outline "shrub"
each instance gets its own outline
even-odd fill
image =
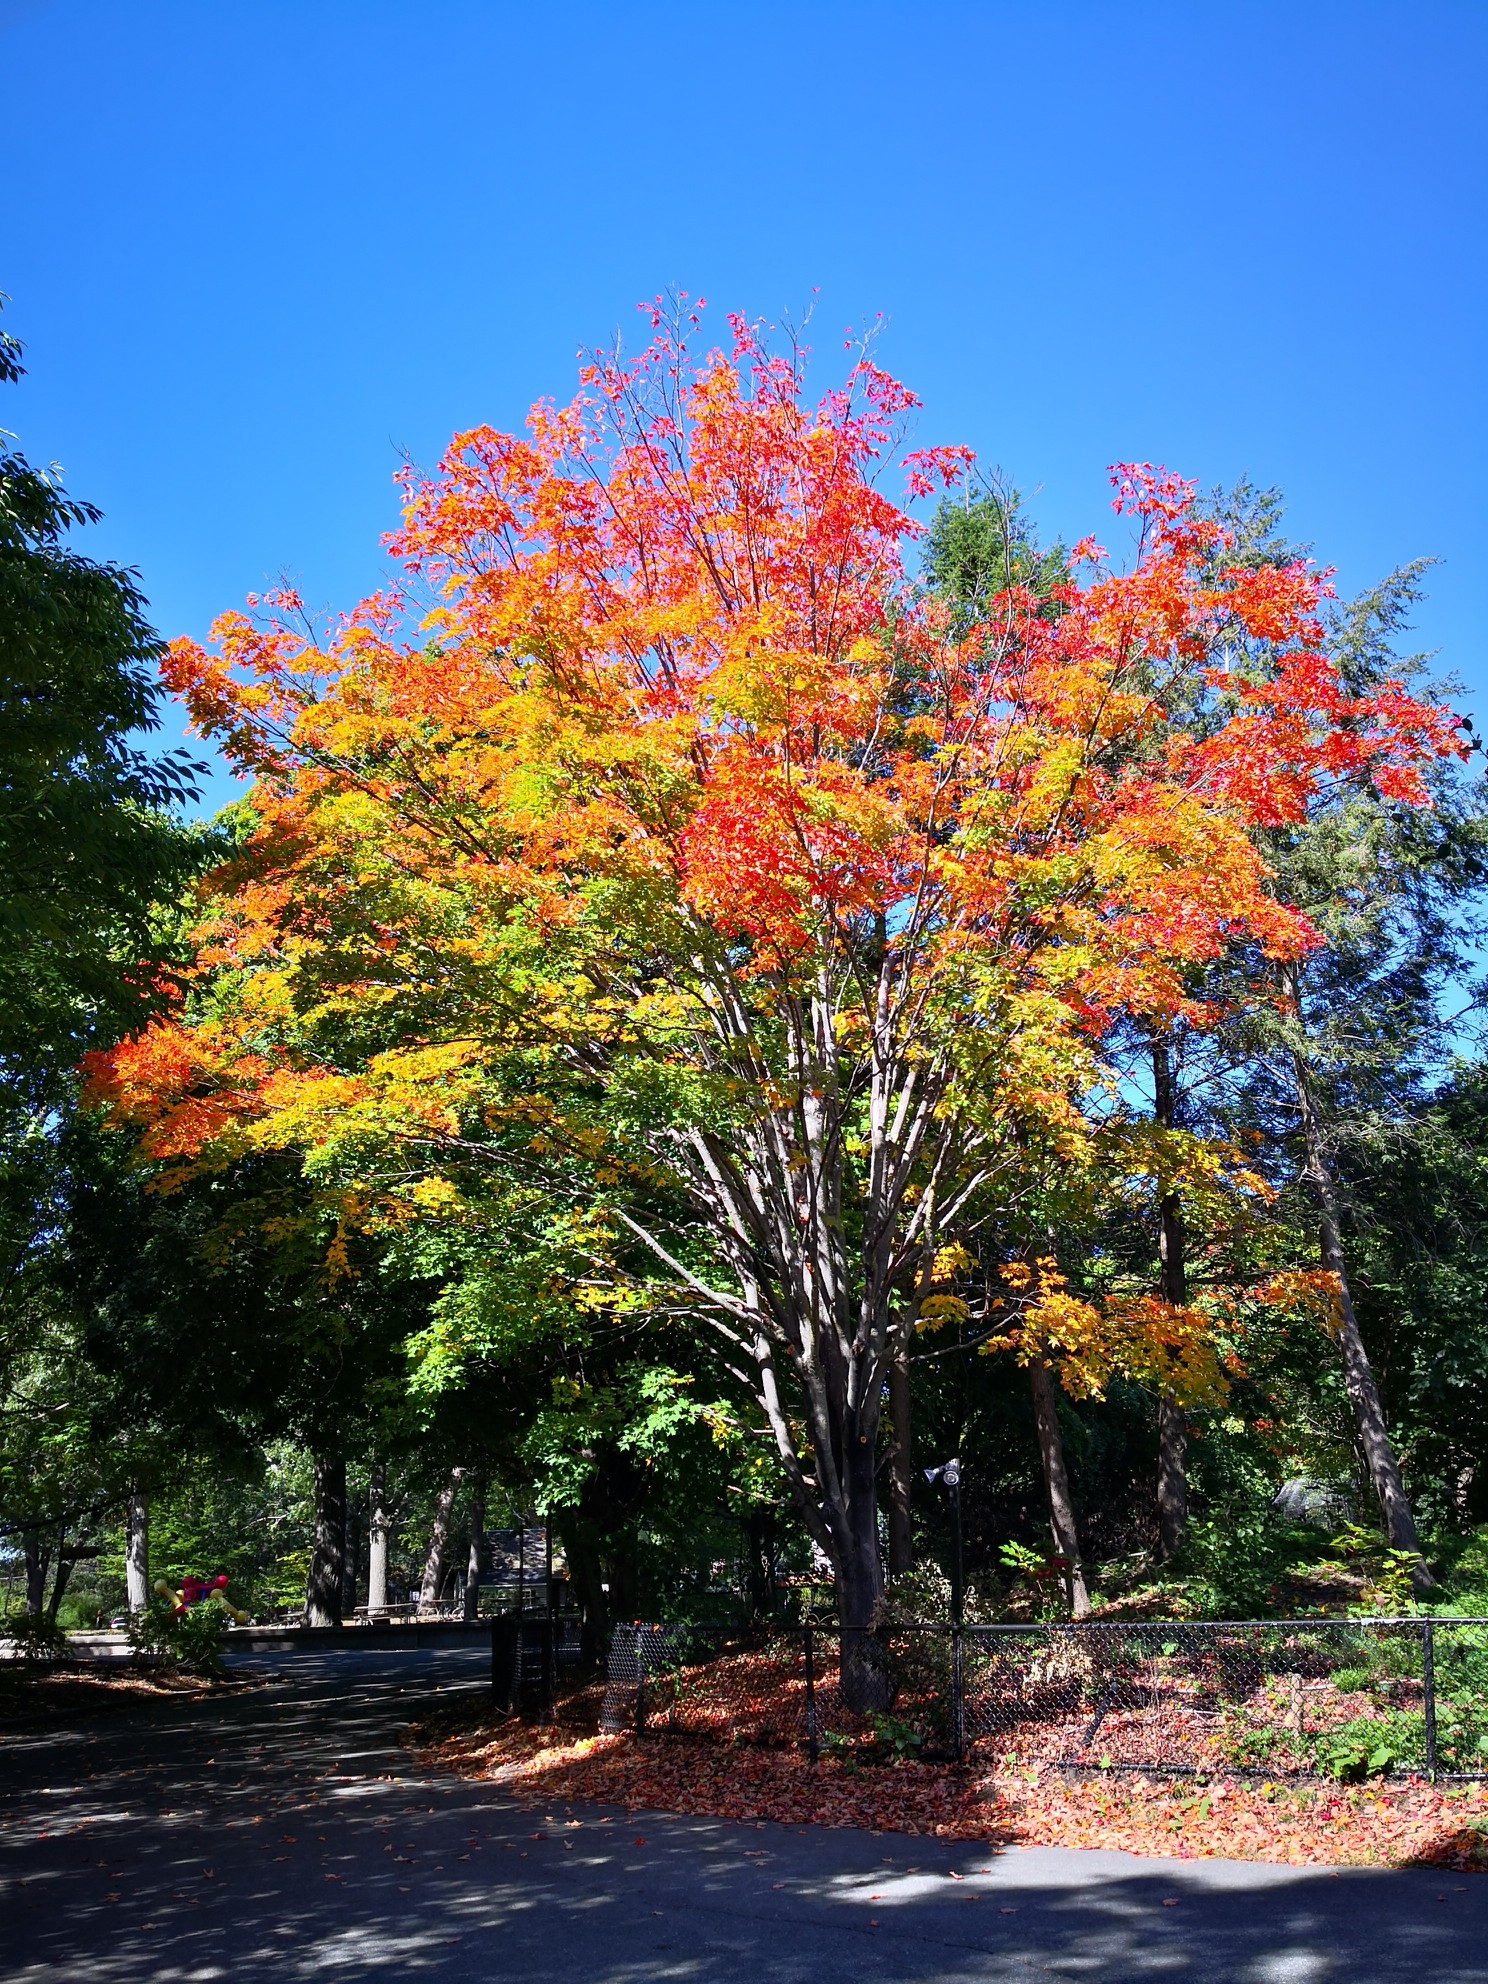
[[[1391,1717],[1361,1717],[1313,1736],[1309,1746],[1312,1758],[1320,1772],[1346,1782],[1359,1782],[1370,1776],[1385,1774],[1402,1763],[1420,1765],[1423,1757],[1423,1716],[1419,1713],[1404,1712]]]
[[[221,1658],[221,1642],[229,1617],[223,1605],[213,1599],[178,1612],[165,1600],[155,1599],[134,1617],[129,1629],[131,1640],[137,1651],[153,1653],[188,1672],[217,1677],[225,1671]]]
[[[70,1649],[64,1629],[49,1617],[22,1612],[9,1616],[0,1629],[0,1635],[14,1648],[19,1659],[29,1668],[65,1660],[70,1657]]]

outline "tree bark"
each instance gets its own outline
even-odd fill
[[[1159,1527],[1159,1552],[1163,1561],[1171,1563],[1179,1554],[1186,1534],[1188,1511],[1186,1467],[1187,1427],[1184,1411],[1170,1392],[1165,1392],[1158,1404],[1158,1463],[1157,1496]]]
[[[434,1609],[437,1605],[443,1583],[452,1507],[464,1471],[458,1467],[452,1469],[437,1497],[431,1529],[429,1546],[420,1587],[419,1606],[421,1611]]]
[[[1187,1431],[1185,1415],[1170,1391],[1165,1390],[1159,1402],[1159,1452],[1157,1494],[1161,1558],[1170,1562],[1181,1549],[1187,1525],[1188,1505],[1186,1467]],[[1177,1308],[1187,1304],[1185,1236],[1178,1194],[1166,1189],[1159,1199],[1159,1238],[1162,1299]],[[1168,1046],[1161,1038],[1152,1047],[1156,1122],[1162,1130],[1172,1130],[1177,1124],[1177,1099]]]
[[[136,1614],[144,1610],[149,1601],[149,1498],[144,1492],[137,1488],[130,1494],[126,1516],[125,1564],[128,1611]]]
[[[469,1521],[470,1535],[463,1609],[465,1621],[474,1621],[478,1616],[486,1510],[484,1481],[477,1475],[472,1484]]]
[[[892,1577],[906,1574],[914,1568],[912,1513],[912,1491],[913,1471],[910,1378],[907,1348],[902,1346],[893,1353],[889,1365],[889,1407],[891,1430],[889,1461],[889,1570]]]
[[[1073,1502],[1070,1490],[1057,1411],[1055,1374],[1046,1359],[1035,1355],[1028,1366],[1042,1466],[1050,1514],[1051,1530],[1056,1552],[1065,1560],[1066,1597],[1073,1617],[1084,1616],[1090,1609],[1088,1593],[1081,1563]]]
[[[346,1477],[344,1456],[338,1451],[314,1456],[314,1533],[306,1596],[305,1617],[308,1626],[338,1626],[342,1624],[346,1513]]]
[[[38,1620],[44,1614],[47,1577],[51,1561],[51,1550],[39,1531],[30,1531],[25,1534],[23,1541],[27,1611]]]
[[[369,1613],[387,1608],[387,1585],[389,1538],[385,1467],[381,1460],[375,1461],[370,1471],[369,1486],[369,1550],[368,1602]]]
[[[348,1497],[345,1518],[345,1541],[342,1566],[342,1616],[355,1616],[360,1554],[360,1507]]]
[[[77,1559],[76,1545],[70,1550],[67,1543],[65,1523],[59,1530],[58,1547],[52,1591],[46,1606],[46,1616],[49,1623],[55,1624],[61,1603]]]
[[[757,1624],[773,1617],[776,1594],[775,1563],[775,1511],[767,1506],[751,1509],[743,1524],[748,1552],[747,1591],[751,1620]]]
[[[1312,1085],[1301,1054],[1293,1050],[1291,1060],[1303,1134],[1305,1161],[1304,1176],[1318,1210],[1321,1265],[1337,1278],[1339,1337],[1345,1384],[1354,1415],[1357,1433],[1381,1509],[1390,1546],[1417,1558],[1412,1580],[1418,1592],[1431,1589],[1434,1582],[1421,1554],[1418,1535],[1386,1423],[1376,1380],[1360,1333],[1353,1305],[1342,1243],[1337,1195]],[[1294,1010],[1300,1013],[1295,969],[1289,972]]]
[[[609,1642],[609,1619],[627,1616],[621,1608],[627,1594],[612,1578],[608,1604],[606,1600],[602,1533],[596,1521],[573,1510],[562,1512],[558,1533],[568,1570],[570,1588],[579,1609],[581,1658],[587,1670],[599,1667]]]
[[[873,1633],[885,1584],[878,1532],[874,1450],[861,1435],[860,1444],[847,1450],[842,1465],[849,1519],[837,1569],[836,1590],[840,1629],[839,1690],[844,1707],[859,1714],[886,1711],[892,1703],[892,1685],[885,1649]]]

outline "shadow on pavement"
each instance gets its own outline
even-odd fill
[[[422,1771],[398,1740],[401,1722],[442,1690],[483,1686],[485,1666],[478,1648],[436,1652],[275,1656],[280,1677],[262,1689],[205,1703],[164,1703],[66,1732],[8,1739],[0,1749],[0,1941],[9,1980],[88,1978],[102,1984],[220,1979],[531,1979],[533,1984],[630,1984],[663,1976],[696,1984],[1049,1978],[1254,1980],[1255,1984],[1488,1982],[1488,1879],[1430,1871],[1315,1870],[1210,1861],[1165,1862],[1041,1847],[1003,1851],[842,1830],[740,1824],[565,1805],[520,1806],[494,1785]]]

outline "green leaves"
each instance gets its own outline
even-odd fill
[[[146,984],[138,963],[157,951],[152,924],[154,904],[173,895],[202,859],[205,843],[170,810],[195,798],[198,767],[181,751],[150,757],[133,740],[159,722],[158,644],[133,573],[78,555],[64,542],[70,530],[97,520],[96,508],[67,496],[53,472],[38,471],[18,452],[0,451],[0,1078],[52,1091],[101,1025],[138,1016]],[[19,344],[6,337],[0,380],[20,377]]]

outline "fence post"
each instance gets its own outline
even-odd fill
[[[812,1627],[809,1612],[804,1620],[804,1658],[806,1701],[807,1758],[813,1765],[818,1761],[819,1749],[816,1710]]]
[[[1434,1622],[1428,1618],[1422,1625],[1422,1659],[1425,1760],[1428,1778],[1434,1782],[1437,1775],[1437,1741],[1434,1642]]]
[[[951,1627],[951,1703],[952,1737],[955,1760],[958,1764],[964,1760],[965,1746],[964,1705],[964,1660],[963,1627],[959,1622]]]
[[[634,1710],[634,1730],[637,1737],[644,1733],[646,1717],[645,1686],[645,1666],[643,1628],[639,1622],[635,1622],[632,1629],[633,1633],[634,1656],[636,1665],[636,1688]]]
[[[552,1724],[555,1719],[557,1647],[555,1613],[553,1609],[553,1585],[549,1582],[549,1606],[544,1620],[543,1643],[543,1724]]]

